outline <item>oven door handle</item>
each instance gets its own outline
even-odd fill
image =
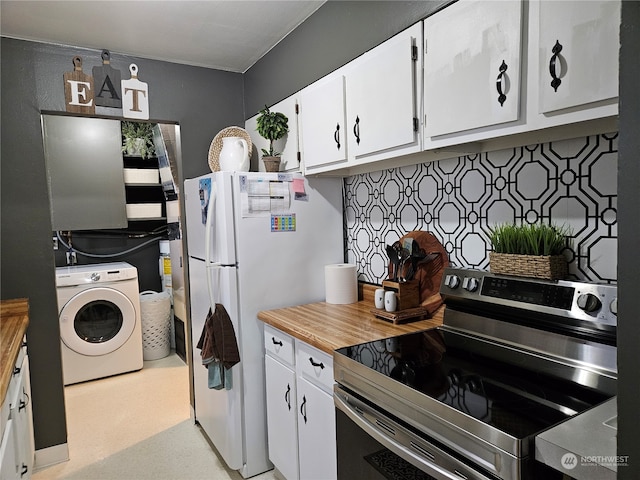
[[[424,472],[439,479],[460,480],[492,480],[492,477],[486,476],[476,471],[470,472],[468,467],[452,457],[448,456],[437,447],[433,447],[439,454],[446,455],[449,463],[458,464],[459,468],[448,469],[433,462],[435,458],[431,453],[412,442],[407,441],[407,445],[392,438],[389,434],[396,436],[395,426],[389,426],[389,421],[383,417],[379,417],[367,407],[366,415],[376,422],[378,426],[374,425],[365,415],[364,411],[350,404],[348,399],[349,394],[336,386],[334,394],[334,405],[351,419],[356,425],[390,451],[419,468]],[[414,451],[410,448],[424,450],[424,452]],[[424,439],[420,443],[427,443]]]

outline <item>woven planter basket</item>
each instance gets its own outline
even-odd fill
[[[566,258],[562,255],[548,256],[522,255],[490,252],[490,269],[492,273],[555,280],[566,278],[568,271],[568,266]]]

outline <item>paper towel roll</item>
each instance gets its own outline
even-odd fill
[[[347,304],[358,302],[357,281],[357,274],[356,265],[352,264],[334,264],[325,266],[325,286],[326,302],[333,304]]]

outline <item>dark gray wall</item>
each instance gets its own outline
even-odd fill
[[[638,50],[640,43],[640,2],[622,1],[620,73],[618,188],[618,291],[620,299],[618,321],[618,366],[619,370],[618,397],[618,455],[629,455],[629,466],[618,470],[618,479],[637,479],[640,471],[640,443],[637,436],[640,431],[640,417],[638,413],[640,394],[640,382],[637,377],[640,370],[640,355],[638,347],[640,336],[640,297],[637,290],[640,283],[640,256],[638,252],[640,241],[640,140],[638,133],[640,122],[640,97],[638,93],[638,80],[640,76],[640,66]]]
[[[1,38],[1,169],[0,294],[2,299],[28,297],[30,302],[30,325],[27,333],[29,343],[36,450],[67,442],[62,379],[50,216],[40,122],[40,110],[64,111],[63,73],[73,69],[72,57],[82,55],[84,72],[90,72],[93,65],[101,65],[100,51],[51,45]],[[139,79],[149,84],[150,114],[151,119],[179,122],[181,128],[182,164],[181,179],[195,176],[208,172],[207,156],[210,143],[216,133],[226,126],[244,124],[242,82],[241,75],[232,73],[124,56],[112,52],[111,65],[121,71],[123,78],[129,78],[128,65],[134,61],[139,67]]]
[[[341,66],[441,8],[453,0],[428,0],[424,1],[328,1],[248,70],[243,77],[245,84],[245,118],[253,117],[265,104],[271,105],[287,97]]]

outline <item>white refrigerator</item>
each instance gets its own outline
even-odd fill
[[[186,227],[188,255],[195,418],[230,468],[238,471],[246,478],[273,468],[268,458],[265,388],[263,324],[257,318],[257,313],[262,310],[320,301],[325,298],[324,265],[344,262],[342,181],[336,178],[305,178],[298,174],[238,172],[218,172],[185,181]],[[207,369],[196,346],[202,332],[208,311],[216,303],[223,304],[233,323],[241,361],[231,368],[232,389],[209,389]]]

